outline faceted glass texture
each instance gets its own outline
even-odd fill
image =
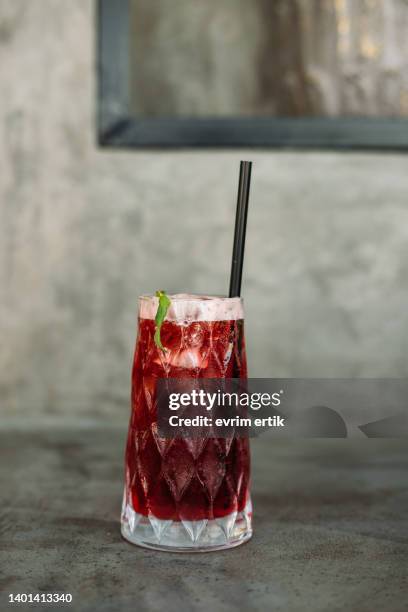
[[[248,438],[184,438],[166,439],[159,437],[157,429],[157,381],[161,378],[246,378],[247,372],[243,318],[216,319],[236,315],[243,310],[231,310],[215,303],[215,308],[200,309],[200,300],[221,300],[228,306],[228,298],[189,298],[188,303],[175,304],[173,316],[164,322],[161,329],[161,340],[165,350],[159,350],[154,341],[155,324],[153,318],[140,318],[132,375],[131,412],[126,451],[126,479],[122,515],[122,535],[133,543],[152,548],[187,551],[214,550],[238,545],[251,537],[251,524],[252,510],[249,492],[250,457]],[[212,320],[203,320],[207,313]],[[139,314],[146,314],[142,307]]]

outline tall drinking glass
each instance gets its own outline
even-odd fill
[[[242,299],[236,298],[197,296],[180,294],[171,296],[171,304],[161,328],[161,340],[165,350],[159,349],[154,341],[155,317],[158,306],[158,298],[146,295],[139,299],[138,333],[132,375],[131,412],[126,451],[126,478],[122,514],[122,535],[132,543],[155,549],[181,551],[207,551],[228,548],[239,545],[251,537],[252,508],[249,490],[250,461],[249,440],[244,437],[218,438],[212,437],[163,439],[157,433],[157,382],[163,378],[247,378]]]

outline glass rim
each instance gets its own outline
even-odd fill
[[[236,301],[243,302],[243,298],[239,296],[233,297],[222,295],[215,295],[193,294],[167,294],[172,303],[175,302],[189,302],[194,301],[201,302],[214,301],[223,302]],[[142,301],[159,300],[155,294],[141,294],[138,299]]]

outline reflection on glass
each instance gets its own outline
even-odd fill
[[[203,3],[183,0],[131,0],[131,95],[133,112],[143,116],[373,116],[381,117],[408,116],[408,2],[404,0],[246,0],[207,0]]]

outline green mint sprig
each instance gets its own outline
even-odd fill
[[[159,303],[157,311],[155,318],[155,329],[154,340],[157,347],[163,351],[166,350],[161,341],[161,327],[170,306],[171,302],[169,298],[164,291],[156,291],[156,295],[159,299]]]

